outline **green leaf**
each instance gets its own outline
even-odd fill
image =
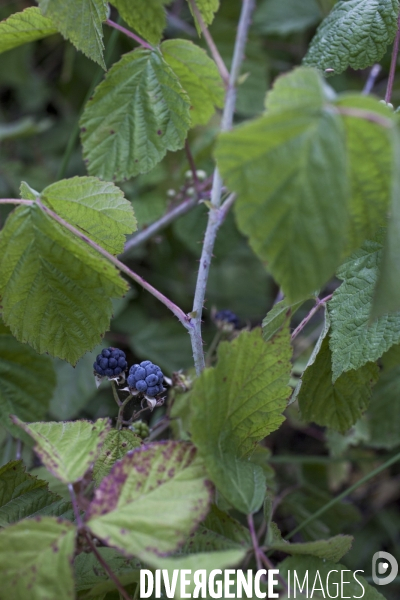
[[[169,0],[147,0],[144,3],[143,0],[112,0],[112,4],[117,8],[120,14],[129,26],[136,30],[142,36],[152,44],[157,45],[160,41],[164,30],[167,24],[166,13],[163,5],[169,3]]]
[[[302,417],[305,421],[312,421],[322,426],[327,426],[342,433],[346,432],[361,416],[366,409],[372,392],[372,385],[377,381],[379,374],[378,367],[373,363],[368,363],[357,370],[344,373],[332,384],[332,355],[329,345],[329,339],[327,335],[323,341],[314,363],[306,369],[301,380],[298,395],[299,406]]]
[[[363,69],[380,61],[386,52],[387,47],[394,39],[397,29],[397,23],[399,7],[397,0],[339,0],[318,28],[317,32],[310,45],[304,61],[306,65],[314,66],[322,70],[333,69],[335,74],[341,73],[350,66],[354,69]]]
[[[109,421],[106,417],[93,422],[81,420],[77,421],[25,423],[13,416],[13,422],[20,427],[34,439],[36,443],[34,450],[48,470],[56,477],[67,484],[81,480],[90,466],[96,459],[109,427]]]
[[[21,461],[11,461],[0,469],[0,527],[5,527],[10,524],[19,521],[24,518],[40,515],[48,515],[59,516],[66,513],[70,508],[70,503],[63,500],[56,494],[49,491],[47,482],[36,478],[25,472],[26,468]]]
[[[105,438],[98,457],[93,468],[93,478],[96,484],[99,485],[101,481],[110,471],[114,463],[122,458],[130,451],[141,446],[141,439],[128,429],[119,430],[111,429],[107,434]]]
[[[157,555],[175,551],[185,540],[201,519],[205,517],[210,500],[211,490],[206,478],[203,463],[196,455],[196,450],[191,444],[169,441],[156,443],[132,451],[114,465],[109,475],[103,479],[86,514],[87,525],[96,537],[107,540],[108,545],[141,558],[144,552]]]
[[[55,373],[50,359],[46,356],[39,356],[32,348],[17,341],[13,336],[6,333],[0,333],[0,419],[3,426],[14,436],[19,438],[24,437],[20,429],[12,424],[9,418],[10,414],[17,414],[20,418],[30,420],[44,418],[47,412],[50,398],[56,383]]]
[[[262,323],[262,333],[263,339],[267,342],[277,334],[281,330],[289,325],[291,319],[296,312],[309,298],[306,298],[293,304],[284,299],[276,303],[273,307],[267,314]]]
[[[161,46],[161,51],[165,60],[179,78],[181,84],[188,95],[191,103],[191,113],[192,127],[207,124],[215,111],[215,107],[223,108],[225,92],[220,74],[214,61],[208,56],[204,50],[187,40],[176,39],[163,42]]]
[[[39,8],[31,7],[20,12],[13,14],[7,19],[0,22],[0,53],[2,53],[29,42],[44,38],[58,32],[51,20],[42,15]]]
[[[345,129],[351,191],[350,198],[350,230],[349,247],[351,252],[361,245],[365,239],[372,238],[376,233],[379,227],[385,225],[388,208],[390,203],[392,175],[392,132],[377,123],[367,119],[343,114],[342,118]],[[344,95],[339,98],[336,104],[340,109],[349,109],[357,111],[366,111],[372,115],[385,117],[388,121],[393,120],[393,113],[386,105],[382,105],[377,99],[358,95]]]
[[[396,355],[398,361],[399,346],[394,346],[381,358],[384,365],[382,373],[378,382],[374,388],[370,404],[366,414],[369,430],[369,438],[368,445],[377,448],[384,448],[389,450],[396,447],[400,444],[399,434],[400,426],[400,365],[398,364],[391,368],[386,368],[385,361],[389,361],[389,356]]]
[[[0,293],[2,297],[3,319],[17,339],[28,343],[40,353],[47,352],[73,363],[87,351],[98,345],[100,337],[108,327],[112,311],[111,297],[121,296],[126,290],[126,284],[114,266],[41,210],[38,205],[20,207],[12,212],[0,234]]]
[[[322,16],[317,0],[303,0],[300,2],[297,0],[287,0],[283,3],[282,0],[264,0],[258,7],[254,15],[254,24],[259,32],[268,35],[273,34],[283,36],[302,31],[314,25],[320,21]]]
[[[291,71],[280,76],[275,80],[272,88],[267,95],[265,100],[265,104],[268,114],[274,113],[277,114],[295,109],[310,114],[318,113],[326,102],[335,99],[335,94],[333,90],[327,86],[314,69],[302,67],[298,67]]]
[[[123,56],[108,72],[103,82],[97,87],[91,100],[87,103],[80,122],[84,156],[88,164],[89,172],[104,179],[121,180],[151,170],[165,155],[168,150],[176,150],[183,147],[190,124],[190,102],[176,75],[163,59],[159,51],[152,51],[138,49]]]
[[[298,301],[322,286],[333,274],[340,260],[347,241],[348,215],[348,190],[346,173],[344,137],[341,121],[322,101],[323,84],[316,72],[300,69],[287,76],[282,94],[275,92],[273,98],[274,105],[281,98],[283,103],[288,102],[290,82],[294,85],[308,87],[307,100],[300,93],[298,110],[292,96],[292,110],[282,112],[273,110],[262,117],[219,136],[216,152],[218,166],[230,189],[238,193],[235,209],[239,227],[244,234],[248,235],[251,246],[261,259],[268,262],[269,269],[291,303]]]
[[[39,6],[43,15],[47,16],[64,37],[70,41],[75,47],[91,59],[96,62],[105,70],[106,67],[103,56],[104,45],[103,40],[102,22],[106,21],[108,14],[107,2],[104,0],[69,0],[67,3],[62,0],[38,0]]]
[[[339,561],[351,548],[354,537],[347,535],[339,535],[326,539],[302,543],[289,543],[283,539],[278,528],[275,523],[271,523],[271,528],[273,532],[274,539],[267,545],[272,549],[292,555],[308,555],[335,562]]]
[[[267,344],[262,339],[260,329],[256,328],[251,332],[242,332],[232,343],[224,342],[219,345],[217,366],[205,370],[195,382],[191,396],[192,422],[191,428],[193,439],[205,461],[210,477],[224,497],[241,512],[253,512],[259,508],[264,498],[265,480],[261,467],[242,459],[253,451],[258,441],[279,427],[284,419],[282,415],[289,392],[287,384],[289,379],[291,350],[288,331],[283,331]]]
[[[280,573],[287,582],[290,573],[290,586],[292,598],[296,597],[296,593],[300,595],[300,587],[304,581],[309,582],[303,589],[304,594],[317,600],[328,597],[328,590],[332,598],[336,595],[343,598],[347,597],[354,598],[360,597],[364,600],[384,600],[384,597],[371,586],[366,581],[359,573],[359,571],[353,573],[346,566],[323,559],[312,557],[299,557],[288,557],[279,565]],[[298,583],[295,584],[294,573],[296,573]]]
[[[108,251],[115,255],[120,253],[124,250],[125,236],[136,230],[136,220],[134,216],[131,203],[124,198],[123,192],[112,183],[102,181],[94,177],[75,177],[70,179],[62,180],[45,188],[41,194],[42,202],[71,224],[75,226]]]
[[[56,598],[60,600],[74,600],[74,585],[72,563],[75,548],[74,545],[76,528],[69,522],[49,517],[36,517],[35,520],[23,520],[0,531],[0,563],[2,567],[2,597],[17,600],[43,600],[47,598]]]
[[[397,313],[400,311],[400,172],[398,167],[400,159],[400,135],[398,127],[392,131],[393,162],[392,179],[392,198],[388,222],[387,236],[380,266],[378,279],[375,290],[371,313],[371,319],[375,319],[388,314]]]
[[[219,8],[220,0],[194,0],[205,24],[209,25],[213,22],[215,13],[217,12]],[[201,31],[200,27],[197,22],[196,18],[194,17],[195,22],[197,30],[200,36]],[[193,15],[193,13],[190,1],[189,6]]]
[[[377,283],[382,254],[384,231],[380,231],[374,241],[366,241],[361,248],[350,256],[338,271],[337,276],[344,281],[334,293],[332,299],[328,304],[329,313],[332,325],[330,344],[332,352],[332,369],[334,381],[344,372],[354,369],[358,369],[367,363],[376,360],[394,344],[400,343],[400,313],[381,317],[370,324],[370,316],[374,293]]]

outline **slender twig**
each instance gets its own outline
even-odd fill
[[[391,61],[389,76],[388,81],[385,98],[385,102],[389,103],[391,100],[392,93],[395,75],[399,48],[400,36],[400,14],[399,12],[398,22],[398,26],[396,35],[393,46]]]
[[[140,45],[145,48],[153,51],[153,47],[148,43],[144,40],[129,30],[118,24],[109,19],[108,19],[104,22],[111,27],[123,33],[127,36],[134,40]]]
[[[124,599],[125,600],[132,600],[122,585],[120,581],[116,575],[108,564],[103,558],[97,549],[91,538],[90,534],[85,530],[85,536],[89,546],[106,573],[114,583],[119,592]]]
[[[189,165],[192,173],[193,181],[196,192],[197,194],[199,187],[199,179],[198,179],[196,167],[193,156],[191,152],[190,146],[187,139],[186,139],[185,144],[185,150]]]
[[[132,394],[129,394],[127,398],[122,402],[119,408],[118,416],[116,426],[117,430],[121,430],[123,423],[123,413],[124,409],[133,396]]]
[[[258,571],[259,570],[263,569],[262,568],[260,552],[261,552],[258,542],[254,524],[253,515],[249,514],[247,517],[248,524],[254,552],[255,557]]]
[[[188,212],[198,204],[198,200],[197,197],[192,197],[186,199],[180,204],[170,210],[159,219],[141,231],[137,233],[126,242],[124,250],[124,254],[133,248],[135,248],[144,243],[160,231],[165,228],[181,216],[182,216]]]
[[[72,483],[69,483],[68,486],[69,494],[70,492],[71,501],[75,517],[78,527],[78,529],[82,529],[83,525],[78,505],[74,489]]]
[[[190,318],[176,305],[164,295],[148,283],[140,276],[134,272],[118,259],[103,248],[57,214],[42,203],[38,198],[37,205],[49,216],[71,232],[80,239],[98,252],[110,261],[110,262],[134,281],[140,285],[155,297],[168,308],[189,331],[193,328]]]
[[[362,91],[362,95],[366,95],[370,94],[375,84],[376,80],[380,73],[382,69],[381,65],[377,63],[377,64],[373,65],[370,71],[368,78]]]
[[[286,539],[290,539],[297,533],[316,519],[323,515],[327,511],[362,485],[385,470],[393,464],[400,461],[400,452],[363,477],[354,484],[349,487],[340,494],[327,503],[301,523],[286,536]]]
[[[222,78],[226,85],[228,85],[229,79],[229,73],[225,64],[204,21],[196,4],[195,0],[189,0],[189,3],[192,9],[194,15],[199,25],[205,40],[208,46],[212,56],[216,64]]]
[[[121,407],[122,403],[122,402],[119,397],[118,394],[115,381],[111,380],[111,385],[114,399],[118,406],[119,407]]]
[[[196,285],[193,307],[191,315],[194,323],[194,329],[190,330],[191,340],[196,371],[198,375],[205,367],[205,363],[201,332],[201,320],[210,265],[216,237],[221,222],[221,215],[218,210],[221,204],[222,184],[222,179],[217,168],[215,168],[211,196],[211,203],[213,208],[209,211],[209,214]],[[254,0],[243,0],[235,43],[232,63],[221,123],[221,131],[228,131],[232,126],[236,100],[236,85],[243,59],[251,16],[255,4]]]
[[[169,428],[170,424],[170,420],[168,416],[167,416],[162,419],[155,425],[151,431],[149,436],[148,439],[149,442],[154,440],[155,439],[162,433]]]
[[[307,315],[293,332],[291,337],[292,341],[293,341],[304,328],[317,311],[328,302],[332,298],[333,294],[331,294],[322,299],[317,298],[314,306]]]
[[[6,204],[25,205],[30,205],[34,204],[34,201],[25,199],[0,199],[0,204]]]
[[[22,456],[22,452],[23,444],[21,440],[17,438],[16,443],[16,460],[21,460]]]
[[[336,106],[335,111],[342,115],[347,116],[363,119],[370,122],[375,123],[379,125],[388,129],[392,128],[396,125],[394,121],[379,114],[374,112],[364,110],[341,106]]]

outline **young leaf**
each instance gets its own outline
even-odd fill
[[[303,375],[298,394],[299,405],[302,417],[306,421],[312,421],[322,426],[327,426],[342,433],[346,432],[361,416],[366,409],[372,392],[372,386],[377,380],[380,373],[375,363],[368,363],[357,370],[344,373],[332,384],[332,355],[329,345],[329,339],[327,335],[323,341],[314,363],[306,369]]]
[[[303,63],[323,70],[332,68],[335,74],[339,74],[350,66],[354,69],[363,69],[379,61],[384,55],[388,46],[394,39],[397,29],[397,23],[399,8],[397,0],[339,0],[319,27],[315,36],[312,41]]]
[[[141,558],[144,553],[159,555],[175,551],[185,540],[207,513],[210,500],[211,488],[205,477],[205,471],[201,460],[197,457],[195,448],[188,443],[167,441],[151,444],[132,451],[114,465],[110,473],[102,481],[86,514],[87,525],[95,536],[104,540],[111,546]]]
[[[0,22],[0,53],[1,53],[29,42],[44,38],[50,35],[57,33],[57,30],[50,19],[45,17],[41,14],[40,9],[36,7],[30,7],[20,12],[13,14],[7,19]]]
[[[17,339],[30,344],[40,353],[48,352],[74,364],[83,354],[97,345],[100,337],[108,327],[112,311],[111,297],[121,296],[127,289],[126,284],[112,265],[95,251],[44,213],[37,204],[21,207],[12,212],[0,234],[0,293],[2,297],[3,319]]]
[[[360,250],[356,251],[339,269],[337,275],[343,282],[339,288],[334,292],[332,300],[327,304],[332,325],[330,341],[330,346],[332,353],[332,369],[334,382],[342,373],[353,369],[357,369],[369,362],[375,361],[394,344],[400,342],[400,313],[381,317],[370,324],[371,310],[382,254],[384,231],[380,231],[374,240],[365,242]]]
[[[91,100],[87,103],[80,122],[84,156],[88,164],[89,172],[104,179],[122,180],[150,170],[163,158],[168,150],[176,150],[183,147],[187,132],[190,126],[190,102],[177,77],[161,56],[160,52],[138,49],[123,56],[108,72],[103,82],[97,87]]]
[[[75,526],[68,522],[49,517],[36,517],[36,520],[27,519],[3,529],[0,533],[0,561],[2,572],[2,582],[1,593],[2,597],[17,600],[56,598],[60,600],[74,600],[74,585],[72,563],[75,547]]]
[[[289,303],[286,299],[284,299],[276,303],[273,307],[267,314],[262,323],[262,333],[263,339],[267,342],[275,335],[289,324],[292,317],[304,302],[310,298],[306,298],[293,304]]]
[[[265,481],[261,467],[241,459],[253,451],[258,441],[279,427],[283,420],[282,414],[289,394],[288,386],[291,350],[288,331],[283,331],[267,344],[262,339],[260,329],[255,329],[251,332],[242,332],[232,343],[224,342],[218,347],[218,362],[215,368],[206,369],[196,381],[191,396],[192,418],[191,428],[194,441],[204,459],[211,478],[226,499],[243,512],[252,512],[256,503],[263,501]]]
[[[67,484],[81,480],[90,466],[96,459],[109,427],[109,420],[105,418],[93,422],[81,420],[77,421],[25,423],[13,416],[13,422],[29,434],[36,442],[34,449],[47,469],[56,477]]]
[[[152,44],[157,45],[160,41],[164,30],[167,24],[166,14],[164,5],[169,3],[170,0],[137,0],[112,0],[112,4],[117,8],[120,14],[129,26],[136,30],[142,36]]]
[[[293,33],[300,32],[318,23],[322,19],[322,14],[317,0],[303,0],[300,2],[297,0],[286,0],[284,4],[281,0],[264,0],[258,7],[254,15],[254,24],[259,32],[268,35],[276,35],[285,36]]]
[[[290,574],[290,587],[293,598],[296,597],[296,592],[300,595],[300,587],[304,581],[307,587],[303,588],[304,594],[317,600],[328,597],[328,585],[330,597],[338,596],[352,598],[363,598],[363,600],[385,600],[383,596],[362,577],[358,571],[353,573],[346,566],[323,559],[312,557],[304,557],[299,556],[286,558],[279,566],[280,573],[287,582]],[[295,572],[296,574],[297,582],[295,583]]]
[[[110,471],[114,463],[122,458],[130,451],[141,446],[141,439],[128,429],[119,430],[111,429],[107,434],[105,438],[98,457],[93,468],[93,478],[96,484],[99,485],[101,481]]]
[[[181,84],[188,95],[191,103],[191,111],[192,127],[207,124],[215,111],[215,107],[223,108],[225,92],[222,81],[215,63],[208,56],[205,51],[189,41],[176,39],[163,42],[161,46],[161,51],[165,60],[179,78]]]
[[[18,438],[25,437],[19,428],[12,424],[9,418],[10,414],[17,414],[21,419],[32,420],[44,418],[48,409],[49,401],[53,392],[56,382],[55,374],[51,360],[46,356],[40,356],[30,347],[17,341],[12,335],[0,332],[0,419],[2,424],[14,436]]]
[[[308,555],[335,562],[339,561],[351,548],[353,540],[353,536],[343,535],[339,535],[326,539],[302,543],[289,543],[283,539],[279,530],[275,523],[271,523],[271,527],[273,538],[268,546],[272,549],[292,555]]]
[[[393,167],[392,132],[378,123],[364,118],[343,114],[343,121],[345,129],[351,191],[350,196],[350,226],[349,249],[354,252],[365,240],[374,237],[379,227],[385,225],[387,212],[390,204],[392,175]],[[365,111],[372,115],[386,118],[389,126],[391,121],[394,127],[394,114],[386,105],[382,105],[377,99],[358,95],[343,95],[337,100],[336,105],[340,109],[346,110]]]
[[[10,524],[19,521],[24,518],[40,515],[47,515],[60,516],[65,514],[71,507],[70,503],[64,500],[56,494],[49,491],[47,482],[36,478],[25,472],[26,468],[21,461],[12,461],[4,465],[0,470],[0,527],[5,527]]]
[[[136,220],[134,216],[131,203],[124,198],[123,192],[112,183],[102,181],[94,177],[76,177],[60,181],[45,188],[40,195],[43,203],[54,211],[60,216],[75,226],[112,254],[118,254],[123,251],[125,240],[125,235],[131,233],[136,230]]]
[[[268,262],[269,269],[291,303],[300,300],[317,289],[332,276],[340,261],[346,241],[349,220],[348,207],[348,190],[345,159],[344,133],[339,117],[326,107],[326,101],[322,101],[324,85],[315,71],[299,70],[287,76],[282,93],[274,92],[273,101],[275,106],[279,99],[286,104],[291,97],[292,109],[285,111],[272,110],[264,116],[220,136],[216,150],[218,166],[230,189],[238,193],[235,209],[239,227],[249,238],[250,243],[257,255]],[[308,94],[300,94],[298,106],[296,95],[290,97],[289,82],[301,87],[301,81]]]
[[[38,0],[39,6],[43,15],[48,17],[63,36],[67,39],[79,50],[91,59],[96,62],[105,70],[106,67],[103,56],[104,45],[103,40],[102,22],[106,21],[108,12],[107,3],[105,0],[69,0],[67,3],[62,0]]]
[[[206,25],[210,25],[213,21],[214,15],[219,9],[220,0],[194,0],[194,1],[198,8],[203,20]],[[201,33],[201,29],[195,17],[194,16],[195,23],[199,34]],[[193,15],[193,12],[190,1],[189,6]]]

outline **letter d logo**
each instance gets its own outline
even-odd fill
[[[375,553],[372,560],[372,576],[373,582],[377,585],[386,585],[394,581],[397,576],[398,572],[398,564],[394,556],[384,551],[380,551]],[[388,572],[389,564],[391,568],[390,574],[385,577],[380,577],[377,575],[383,575]],[[385,562],[377,562],[384,560]]]

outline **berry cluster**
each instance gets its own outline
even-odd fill
[[[110,347],[102,350],[101,354],[97,355],[93,368],[98,376],[117,377],[123,372],[127,370],[126,354],[121,349]]]
[[[140,364],[135,364],[130,368],[127,380],[128,385],[131,390],[135,390],[143,393],[152,398],[163,391],[163,374],[160,368],[152,363],[150,360],[141,362]]]
[[[130,426],[130,430],[136,435],[142,439],[144,439],[148,437],[150,432],[149,427],[146,423],[140,420],[134,423]]]
[[[235,329],[239,327],[239,320],[236,314],[231,311],[227,309],[226,309],[218,311],[215,315],[214,320],[217,322],[221,322],[226,323],[232,325]]]

